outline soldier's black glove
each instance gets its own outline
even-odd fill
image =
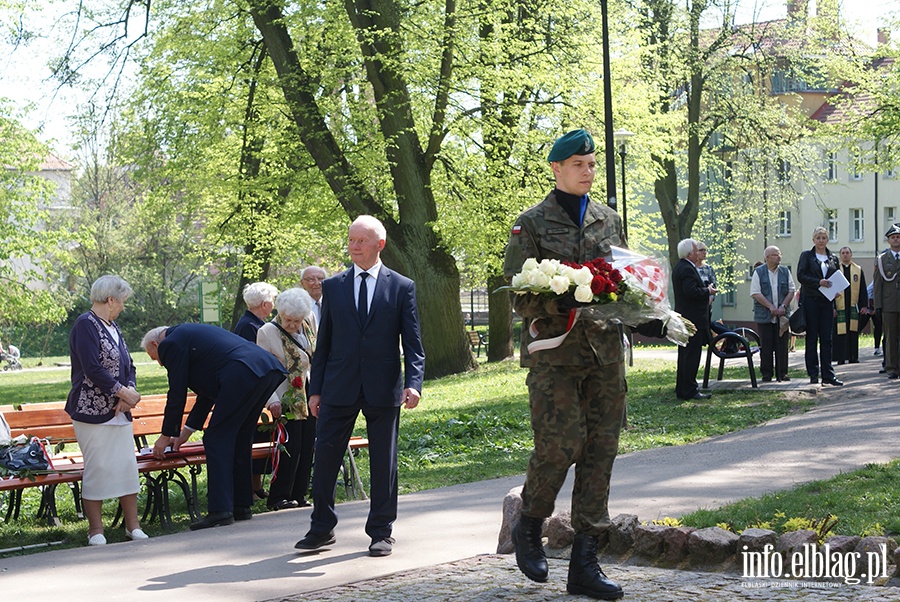
[[[575,300],[573,292],[570,291],[565,294],[555,299],[558,311],[561,315],[567,313],[572,309],[582,306],[583,304]]]
[[[667,333],[667,329],[662,320],[656,319],[633,327],[633,331],[643,336],[655,338],[665,338]]]

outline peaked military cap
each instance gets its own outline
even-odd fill
[[[891,229],[890,227],[885,234],[886,238],[891,236],[892,235],[896,234],[900,234],[900,224],[896,223],[891,226]]]
[[[585,155],[595,152],[595,147],[594,142],[590,134],[585,129],[577,129],[569,132],[555,141],[548,157],[548,162],[556,162],[563,161],[574,155]]]

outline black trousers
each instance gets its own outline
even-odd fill
[[[288,436],[288,440],[285,446],[287,453],[282,453],[279,459],[278,470],[273,472],[270,490],[269,504],[284,500],[305,500],[309,489],[316,433],[316,417],[310,416],[305,420],[292,420],[287,422],[285,426]]]
[[[396,518],[398,489],[397,453],[400,407],[372,406],[360,397],[353,405],[345,406],[322,404],[319,409],[315,455],[315,470],[313,476],[313,511],[311,517],[310,534],[323,535],[333,530],[338,521],[335,505],[337,479],[357,417],[361,411],[366,420],[370,469],[370,509],[365,529],[367,534],[373,539],[391,537],[393,523]]]
[[[785,331],[784,335],[779,335],[780,327],[778,323],[757,323],[760,336],[760,368],[761,376],[765,379],[775,378],[780,381],[787,377],[788,363],[788,352],[790,336],[789,331]]]
[[[236,362],[227,371],[223,371],[221,391],[216,399],[209,425],[204,432],[203,441],[207,456],[208,511],[212,513],[219,512],[231,512],[236,508],[248,508],[252,505],[251,470],[252,443],[259,415],[266,401],[284,379],[284,374],[279,371],[274,371],[262,377],[258,377],[243,364]]]
[[[689,399],[699,392],[699,387],[696,379],[700,363],[703,347],[709,342],[709,331],[705,329],[698,329],[697,333],[689,339],[687,345],[678,347],[678,356],[675,393],[679,399]]]
[[[802,303],[807,328],[806,335],[805,364],[809,378],[819,378],[821,369],[822,381],[835,379],[835,373],[832,366],[834,309],[833,303],[820,294],[803,296]]]

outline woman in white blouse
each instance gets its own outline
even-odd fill
[[[267,504],[270,509],[277,510],[309,505],[306,499],[310,481],[316,426],[316,419],[308,413],[306,390],[311,360],[315,347],[315,334],[310,318],[313,301],[307,292],[300,288],[290,288],[278,295],[275,301],[275,307],[278,313],[275,319],[260,328],[257,335],[257,343],[275,355],[289,371],[289,375],[273,394],[266,406],[280,427],[278,433],[281,438],[287,437],[283,444],[287,454],[277,454]]]

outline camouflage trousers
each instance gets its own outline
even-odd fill
[[[599,536],[610,526],[608,507],[609,485],[625,410],[626,385],[624,361],[607,365],[589,367],[569,366],[549,366],[531,369],[526,380],[530,397],[531,424],[534,432],[534,448],[527,468],[525,485],[522,493],[524,514],[535,518],[548,517],[553,513],[555,501],[571,465],[575,463],[575,479],[572,499],[571,520],[575,532]]]

